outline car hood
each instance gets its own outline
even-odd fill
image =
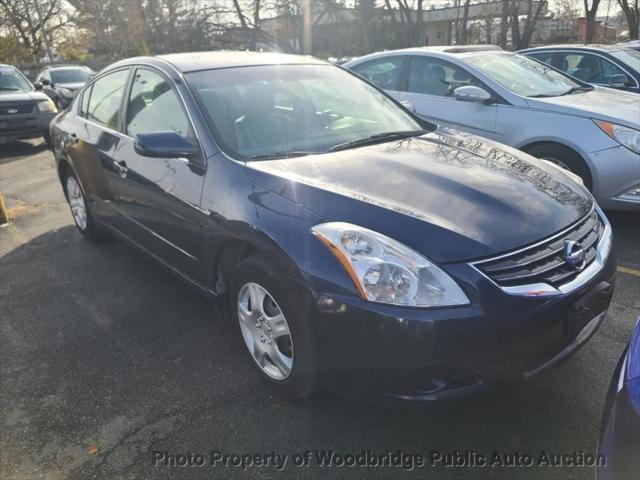
[[[640,128],[640,98],[638,94],[605,88],[597,87],[590,91],[572,94],[563,96],[546,98],[527,98],[530,107],[544,110],[590,118],[605,120],[635,128]]]
[[[84,86],[86,84],[83,82],[76,82],[74,83],[56,83],[55,86],[57,88],[63,88],[67,89],[71,91],[75,91]]]
[[[2,94],[0,96],[0,103],[31,103],[37,101],[50,99],[47,95],[42,92],[37,91],[25,92],[14,92],[2,91]]]
[[[514,149],[470,135],[443,129],[423,136],[327,154],[288,159],[247,162],[248,172],[253,182],[310,210],[329,221],[345,221],[369,228],[394,238],[439,262],[450,262],[493,255],[530,244],[559,231],[586,215],[592,207],[592,199],[588,192],[557,169]]]

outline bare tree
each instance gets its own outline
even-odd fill
[[[617,0],[618,3],[623,12],[627,22],[629,34],[629,38],[632,40],[635,40],[639,38],[640,15],[639,0]]]
[[[534,9],[534,0],[526,0],[526,11],[520,12],[521,0],[512,0],[510,9],[511,19],[512,42],[513,48],[517,50],[529,47],[536,25],[547,5],[546,0],[540,0]],[[525,19],[521,31],[521,19]]]
[[[585,18],[586,22],[585,27],[585,37],[584,39],[585,43],[593,43],[595,39],[596,31],[596,17],[599,5],[600,5],[600,0],[583,0],[585,13]]]
[[[49,57],[52,57],[52,42],[55,32],[65,26],[69,20],[68,16],[64,12],[62,0],[0,0],[0,10],[7,25],[16,32],[23,46],[29,51],[35,62],[39,61],[43,46]]]

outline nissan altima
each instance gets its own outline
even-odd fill
[[[207,52],[127,59],[114,64],[97,75],[53,122],[52,133],[60,180],[78,230],[90,241],[110,234],[132,243],[205,293],[220,298],[237,328],[238,342],[259,376],[281,393],[299,398],[326,384],[352,384],[397,398],[426,401],[458,396],[484,388],[501,379],[530,378],[567,358],[591,337],[605,317],[613,289],[615,269],[611,227],[589,192],[568,172],[498,143],[439,127],[417,117],[379,89],[342,68],[312,58],[276,54]]]

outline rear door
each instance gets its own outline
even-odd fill
[[[424,56],[415,56],[410,58],[406,83],[406,91],[403,98],[410,102],[419,116],[439,125],[447,126],[498,140],[502,137],[496,130],[496,117],[497,109],[496,104],[475,103],[456,100],[453,95],[454,89],[461,86],[474,85],[490,91],[488,87],[466,70],[450,62],[436,58]]]
[[[124,68],[103,75],[82,93],[80,112],[72,112],[73,116],[65,126],[64,148],[71,159],[90,204],[92,213],[96,220],[117,227],[118,219],[114,209],[114,186],[117,173],[114,163],[115,155],[123,136],[118,130],[120,111],[125,89],[131,68]]]
[[[117,205],[126,223],[126,234],[134,241],[174,269],[199,284],[202,279],[201,263],[202,249],[202,215],[199,208],[204,176],[203,162],[195,163],[184,158],[163,158],[140,156],[134,148],[135,137],[139,134],[173,131],[195,144],[197,140],[184,106],[170,79],[160,72],[150,67],[138,67],[132,77],[122,129],[124,134],[114,155],[119,173],[116,184]]]

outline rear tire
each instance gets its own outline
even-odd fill
[[[550,161],[564,168],[581,177],[584,183],[585,187],[591,191],[593,184],[589,168],[580,155],[573,150],[562,145],[552,144],[542,144],[526,150],[531,155],[537,158]]]
[[[315,375],[315,362],[310,324],[305,312],[305,302],[295,295],[288,284],[287,275],[265,255],[255,255],[244,260],[237,266],[231,279],[230,298],[231,315],[237,326],[240,338],[241,347],[246,353],[251,363],[260,376],[274,391],[286,397],[298,399],[306,397],[314,391]],[[251,299],[255,300],[260,305],[251,305]]]
[[[75,175],[67,169],[63,183],[66,197],[71,209],[72,216],[78,229],[85,239],[92,241],[100,241],[108,236],[105,232],[96,225],[91,214],[86,198]]]

